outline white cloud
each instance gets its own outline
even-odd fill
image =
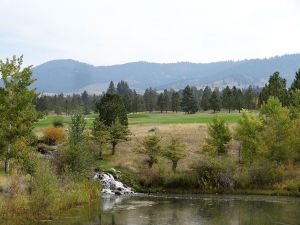
[[[300,28],[299,0],[250,0],[246,1],[234,0],[212,0],[208,1],[192,0],[75,0],[0,0],[0,58],[23,53],[28,64],[38,64],[51,59],[62,58],[71,58],[98,65],[121,63],[140,60],[160,62],[171,62],[182,61],[205,62],[221,60],[267,57],[280,54],[300,52]]]

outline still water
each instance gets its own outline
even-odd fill
[[[300,199],[298,198],[254,196],[217,196],[213,195],[177,196],[154,196],[138,195],[140,196],[122,197],[111,197],[103,198],[98,202],[85,207],[75,209],[68,213],[52,221],[43,221],[43,224],[52,225],[197,225],[274,225],[300,225]]]

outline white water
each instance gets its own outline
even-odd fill
[[[132,188],[128,187],[120,181],[116,180],[112,174],[105,172],[98,172],[94,175],[93,179],[99,179],[102,185],[102,193],[106,194],[117,195],[124,195],[133,194],[134,192],[134,190]]]

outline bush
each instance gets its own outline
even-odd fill
[[[235,183],[235,187],[238,188],[242,189],[246,189],[250,187],[250,177],[248,168],[243,167],[239,167],[235,172],[234,177]]]
[[[56,127],[52,128],[46,128],[43,132],[43,137],[45,142],[49,145],[54,145],[58,143],[60,143],[65,140],[65,136],[64,132],[61,128],[57,128]]]
[[[64,126],[63,122],[63,118],[61,117],[56,117],[52,123],[54,127],[59,128],[59,127],[63,127]]]
[[[164,186],[167,188],[198,188],[199,186],[198,180],[196,176],[195,175],[188,172],[182,172],[174,174],[166,177]]]
[[[232,188],[234,185],[234,174],[235,168],[234,163],[230,160],[226,158],[222,157],[217,158],[205,157],[205,158],[200,160],[197,164],[192,167],[195,172],[196,172],[199,182],[200,188],[201,188],[206,191],[224,191],[224,190]]]
[[[272,185],[282,180],[282,175],[278,169],[277,168],[276,164],[267,160],[258,160],[253,163],[249,169],[250,183],[251,186],[256,188],[258,187],[262,187]]]
[[[140,174],[139,180],[140,184],[145,187],[160,187],[164,185],[164,178],[160,172],[157,168],[151,167],[153,168],[151,168],[141,175]]]

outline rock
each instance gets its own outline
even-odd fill
[[[105,172],[96,172],[96,173],[93,178],[94,179],[99,179],[102,185],[102,193],[109,194],[121,195],[126,194],[133,194],[134,192],[132,188],[126,186],[121,182],[115,179],[113,175],[109,173]]]
[[[147,132],[154,132],[159,131],[159,128],[158,127],[154,127],[152,128]]]

